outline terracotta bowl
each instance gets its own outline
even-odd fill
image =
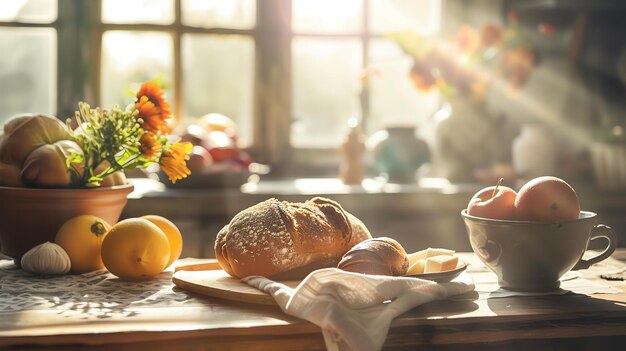
[[[127,201],[127,195],[134,189],[132,184],[86,189],[47,189],[0,186],[0,252],[19,261],[22,255],[35,246],[46,241],[53,241],[58,230],[64,222],[75,216],[83,214],[89,214],[97,216],[105,220],[112,225],[117,222]]]
[[[483,263],[498,276],[500,287],[510,290],[532,292],[541,292],[554,290],[560,287],[560,278],[569,270],[584,269],[597,262],[604,260],[612,254],[617,246],[616,236],[610,227],[596,224],[597,216],[594,212],[581,211],[578,219],[569,221],[555,222],[541,222],[498,220],[469,216],[464,209],[461,213],[464,220],[472,249]],[[608,245],[603,252],[588,259],[582,259],[590,240],[601,238],[608,240]]]

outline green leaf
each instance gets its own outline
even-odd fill
[[[72,153],[66,160],[66,166],[69,168],[71,168],[71,164],[74,163],[83,163],[84,161],[84,155],[79,153]]]

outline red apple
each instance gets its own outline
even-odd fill
[[[210,167],[213,162],[213,160],[210,154],[204,147],[200,146],[194,146],[191,153],[189,155],[189,160],[186,161],[187,166],[192,173],[199,172]]]
[[[209,152],[215,162],[220,162],[228,160],[238,160],[240,151],[236,144],[234,140],[228,136],[225,132],[221,131],[213,131],[208,133],[208,138],[201,145],[205,147]]]
[[[237,161],[239,163],[245,168],[247,169],[253,161],[252,157],[246,152],[244,151],[240,151],[239,154]]]
[[[546,221],[548,222],[574,220],[579,218],[580,206],[577,194],[571,186],[566,182],[559,178],[551,176],[543,176],[531,180],[524,185],[520,190],[515,202],[515,215],[518,220],[531,221]]]
[[[503,179],[500,179],[497,185],[488,187],[481,190],[474,195],[470,201],[467,208],[467,214],[477,217],[505,220],[515,220],[515,206],[514,206],[517,195],[515,191],[509,187],[500,185]]]
[[[200,145],[207,137],[207,132],[200,126],[196,124],[189,124],[185,129],[181,135],[181,141],[185,142],[189,142],[193,145]]]
[[[237,160],[239,151],[237,149],[229,148],[213,148],[209,150],[208,150],[214,161],[217,162],[230,161]]]

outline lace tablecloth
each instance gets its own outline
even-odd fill
[[[63,313],[78,315],[80,317],[93,317],[102,318],[116,316],[125,316],[132,315],[134,307],[173,307],[181,305],[202,304],[202,300],[194,299],[191,295],[175,291],[171,278],[172,271],[165,271],[154,279],[141,282],[128,282],[120,280],[105,270],[101,270],[79,275],[38,276],[27,273],[19,268],[10,260],[0,260],[0,313],[33,310],[57,310]]]

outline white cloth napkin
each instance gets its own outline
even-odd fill
[[[397,316],[421,304],[468,292],[474,290],[474,284],[470,276],[464,273],[452,282],[439,284],[426,280],[404,277],[393,277],[369,275],[347,272],[334,268],[316,270],[310,274],[294,289],[260,276],[245,277],[242,281],[260,290],[271,294],[284,312],[290,315],[307,320],[321,327],[327,349],[331,351],[342,350],[380,350],[385,341],[391,321]]]

